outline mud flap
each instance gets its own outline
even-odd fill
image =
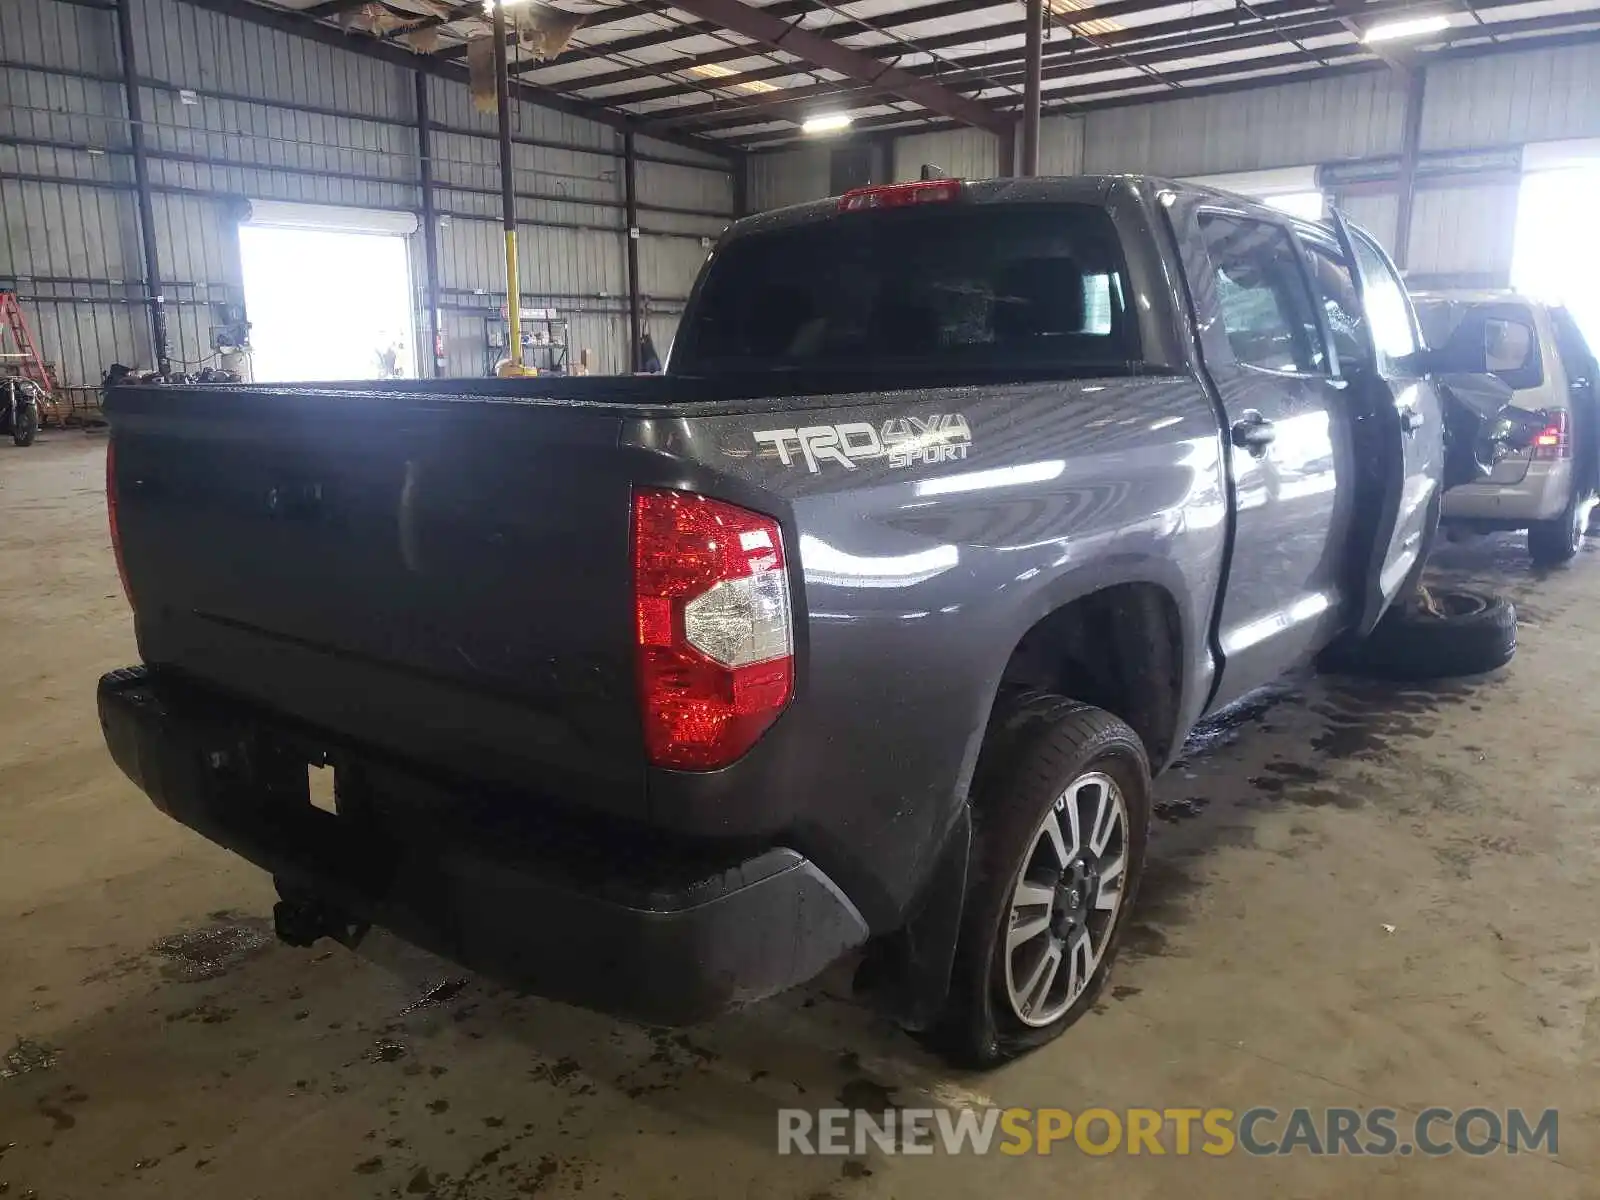
[[[923,888],[921,903],[907,923],[870,950],[855,979],[855,990],[874,1008],[914,1033],[934,1028],[945,1009],[965,899],[972,840],[971,808],[964,803],[947,835],[937,863]]]

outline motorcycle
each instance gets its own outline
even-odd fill
[[[16,446],[25,447],[32,444],[40,426],[41,394],[37,384],[25,379],[9,378],[0,380],[0,433],[10,432]]]

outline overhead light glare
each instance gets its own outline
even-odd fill
[[[1068,27],[1078,33],[1090,36],[1103,36],[1121,31],[1124,27],[1120,22],[1105,18],[1093,18],[1082,21],[1074,21],[1070,19],[1073,14],[1084,11],[1092,6],[1082,0],[1047,0],[1047,6],[1054,13],[1067,19]]]
[[[694,65],[688,68],[688,73],[705,79],[721,80],[733,77],[737,73],[719,64],[706,63]],[[747,80],[726,85],[756,94],[765,94],[778,90],[775,85],[759,80]]]
[[[1426,16],[1376,24],[1366,31],[1362,40],[1366,43],[1382,42],[1417,37],[1441,31],[1449,27],[1451,23],[1447,16],[1440,14]]]
[[[809,134],[820,134],[840,131],[849,128],[853,122],[853,117],[847,113],[829,113],[818,115],[805,119],[802,124],[802,132]]]

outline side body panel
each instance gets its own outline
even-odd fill
[[[1184,720],[1197,716],[1211,687],[1208,628],[1223,559],[1226,507],[1219,434],[1210,401],[1193,378],[1170,376],[863,395],[824,409],[639,422],[623,437],[666,457],[743,478],[777,502],[798,571],[799,673],[795,702],[748,757],[713,779],[651,780],[651,819],[672,826],[737,834],[758,818],[814,860],[850,894],[875,928],[893,927],[911,902],[966,794],[1000,673],[1024,633],[1048,613],[1076,597],[1122,582],[1154,583],[1167,591],[1182,624]]]

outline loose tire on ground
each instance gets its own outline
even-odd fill
[[[1053,1040],[1093,1005],[1106,980],[1133,907],[1145,857],[1150,811],[1150,767],[1139,736],[1123,722],[1107,712],[1055,695],[1021,690],[1001,695],[991,719],[972,790],[974,836],[971,867],[948,1005],[943,1019],[928,1037],[943,1054],[963,1066],[995,1065]],[[1058,944],[1056,983],[1040,987],[1032,972]],[[1014,997],[1028,983],[1040,1001],[1023,1016]],[[1056,874],[1054,865],[1076,835],[1079,859]],[[1016,902],[1048,890],[1052,900],[1036,906]],[[1044,826],[1050,817],[1064,836],[1058,845]],[[1043,931],[1023,938],[1042,914],[1050,924]],[[1121,818],[1103,817],[1102,804],[1108,804]],[[1103,833],[1103,855],[1090,853]],[[1070,832],[1074,813],[1079,814],[1077,835]],[[1114,912],[1103,907],[1116,894]]]
[[[1418,681],[1481,674],[1508,664],[1516,651],[1516,618],[1514,606],[1503,597],[1465,589],[1428,588],[1428,594],[1439,615],[1416,603],[1391,608],[1366,640],[1341,652],[1329,665],[1336,669],[1399,681]]]

